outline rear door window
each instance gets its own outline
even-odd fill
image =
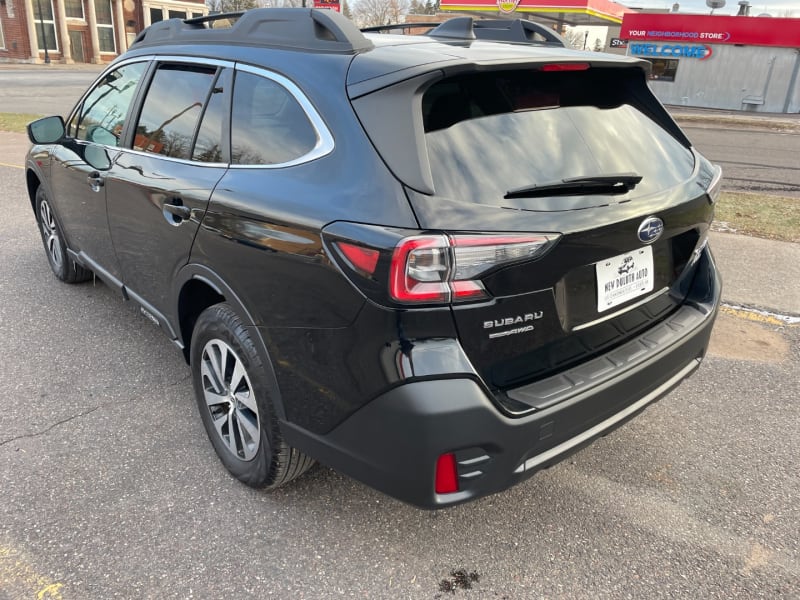
[[[693,153],[637,107],[635,90],[644,84],[623,69],[589,69],[578,72],[504,71],[472,74],[443,80],[431,86],[423,95],[422,112],[428,156],[437,195],[471,202],[520,204],[520,200],[502,200],[509,190],[559,182],[564,179],[626,173],[642,175],[641,182],[623,198],[628,199],[661,191],[686,181],[694,170]],[[543,210],[558,210],[575,206],[574,202],[562,197],[523,202],[526,206]]]

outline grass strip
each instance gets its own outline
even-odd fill
[[[27,124],[32,121],[43,116],[37,114],[15,113],[4,113],[0,112],[0,131],[3,131],[19,133],[25,133]]]
[[[737,233],[770,239],[800,243],[800,198],[753,193],[733,192],[723,192],[716,206],[715,220],[722,230],[731,230]]]

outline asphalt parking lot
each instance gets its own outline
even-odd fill
[[[216,459],[198,417],[185,364],[168,339],[100,282],[67,287],[50,274],[25,191],[19,137],[0,133],[0,252],[4,265],[0,288],[0,328],[2,343],[0,411],[0,599],[189,598],[507,598],[800,598],[800,421],[796,404],[800,395],[800,328],[760,314],[728,308],[720,315],[709,355],[696,375],[633,421],[557,466],[504,493],[444,511],[426,512],[398,503],[320,465],[289,487],[270,494],[250,490],[230,478]],[[786,313],[799,313],[800,247],[722,234],[713,237],[726,285],[725,300]]]

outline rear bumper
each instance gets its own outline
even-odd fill
[[[326,435],[313,435],[285,423],[286,440],[327,464],[391,496],[423,508],[437,508],[463,502],[506,489],[558,461],[621,424],[676,387],[684,379],[697,369],[705,353],[719,303],[721,284],[709,251],[705,249],[699,258],[695,280],[688,301],[665,325],[669,331],[654,336],[657,327],[596,360],[610,368],[587,368],[588,363],[561,375],[569,384],[554,387],[535,411],[516,418],[503,414],[478,382],[469,378],[435,379],[402,384],[375,399]],[[434,490],[436,460],[441,454],[455,451],[458,469],[459,492],[437,495]],[[516,391],[522,398],[536,386],[539,391],[546,387],[541,383]]]

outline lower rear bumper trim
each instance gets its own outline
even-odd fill
[[[687,377],[700,365],[702,359],[696,358],[686,365],[682,370],[638,401],[591,428],[572,438],[538,455],[528,459],[517,467],[513,473],[520,474],[528,470],[532,470],[544,464],[595,437],[619,423],[661,397]]]

